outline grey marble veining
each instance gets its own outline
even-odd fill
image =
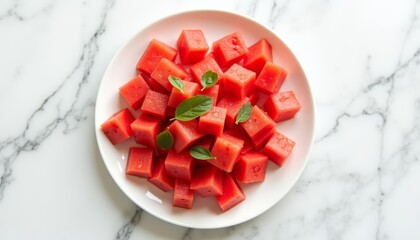
[[[105,31],[105,23],[108,13],[115,1],[107,1],[103,10],[100,23],[98,27],[86,43],[84,43],[82,52],[74,68],[61,80],[61,84],[47,96],[42,101],[41,105],[36,108],[32,113],[26,122],[26,126],[20,134],[0,142],[0,150],[2,153],[1,161],[3,169],[1,176],[0,189],[0,199],[2,199],[4,194],[5,189],[10,183],[12,179],[12,165],[14,160],[24,151],[35,151],[39,145],[55,131],[60,124],[64,124],[65,128],[62,133],[66,134],[77,128],[78,123],[86,119],[86,109],[94,106],[93,100],[89,100],[80,104],[79,97],[89,79],[91,70],[94,64],[97,53],[99,50],[98,39]],[[6,16],[16,17],[20,22],[27,19],[17,14],[19,6],[17,0],[12,8],[8,11]],[[71,104],[62,108],[61,101],[65,94],[74,95]],[[41,124],[35,124],[39,118],[45,118]],[[81,73],[81,77],[75,75]],[[70,88],[76,86],[75,90]],[[56,114],[50,114],[56,112]]]
[[[143,213],[143,209],[139,208],[136,208],[135,212],[131,219],[130,219],[128,223],[127,223],[119,229],[116,235],[115,239],[121,240],[130,239],[133,229],[134,228],[138,225],[141,219],[142,213]]]

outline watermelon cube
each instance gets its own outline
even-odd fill
[[[155,142],[157,134],[159,134],[160,129],[161,125],[161,120],[157,118],[145,114],[141,114],[131,125],[131,130],[132,128],[134,138],[137,143],[145,145],[154,148],[156,148],[156,142]]]
[[[205,56],[209,48],[203,33],[201,30],[183,30],[177,41],[177,45],[179,52],[180,59],[182,64],[192,64],[202,60]]]
[[[166,173],[170,176],[174,178],[177,178],[189,181],[191,181],[193,171],[194,167],[194,161],[192,157],[189,152],[190,151],[185,151],[178,153],[176,153],[174,149],[170,149],[166,157],[165,164]]]
[[[204,74],[205,73],[210,70],[217,73],[218,77],[218,83],[216,84],[222,84],[223,82],[223,76],[224,74],[222,70],[214,59],[211,55],[209,55],[201,61],[195,64],[190,67],[191,74],[193,78],[197,83],[201,84],[201,78]]]
[[[225,124],[228,128],[232,128],[233,127],[235,123],[236,117],[241,107],[245,104],[249,102],[249,99],[246,97],[240,100],[232,96],[226,95],[218,102],[217,107],[225,108],[227,109],[226,120],[226,124]]]
[[[247,137],[244,143],[243,147],[241,151],[241,154],[244,154],[252,150],[254,150],[254,147],[250,140],[247,138],[249,137]]]
[[[162,58],[157,65],[151,74],[151,77],[155,80],[168,91],[170,92],[171,91],[173,87],[167,78],[171,75],[175,77],[177,77],[183,80],[188,79],[189,75],[181,68],[176,64],[169,60],[164,58]]]
[[[191,183],[190,188],[196,193],[202,197],[215,196],[223,194],[223,172],[219,169],[213,166],[207,166],[209,167],[196,168]]]
[[[192,81],[192,78],[190,77],[188,72],[185,66],[180,63],[177,63],[177,66],[183,71],[185,75],[188,75],[188,77],[182,80],[188,81]]]
[[[229,174],[225,174],[224,179],[223,190],[223,194],[215,197],[222,211],[225,212],[235,206],[241,202],[245,200],[245,196],[242,190],[238,184],[236,182]]]
[[[164,120],[166,115],[166,109],[169,98],[169,96],[161,93],[150,90],[149,90],[146,95],[141,108],[142,112],[156,117]]]
[[[149,87],[145,80],[139,75],[138,75],[125,84],[119,89],[120,93],[126,101],[133,109],[137,110],[141,105],[147,92],[149,89]]]
[[[168,106],[175,108],[177,107],[180,102],[195,95],[199,86],[197,83],[193,82],[186,81],[180,80],[183,84],[184,88],[183,89],[183,93],[179,90],[173,87],[168,102]]]
[[[207,149],[211,149],[212,145],[213,145],[214,137],[210,135],[207,135],[205,136],[196,143],[196,145],[202,146],[203,147]],[[204,162],[206,162],[205,160]]]
[[[169,130],[173,136],[174,138],[174,143],[173,147],[177,153],[179,153],[186,149],[190,147],[195,143],[202,137],[205,135],[203,134],[198,132],[197,129],[198,123],[196,119],[189,121],[180,121],[176,120],[169,126]]]
[[[267,62],[272,62],[272,50],[271,46],[267,40],[266,39],[262,39],[257,42],[248,48],[249,52],[244,58],[243,62],[243,66],[248,69],[259,74],[262,69],[266,63]]]
[[[164,58],[168,59],[172,62],[174,60],[177,54],[177,50],[171,47],[166,44],[159,41],[155,39],[153,39],[145,51],[137,64],[137,69],[145,73],[150,75],[155,68],[158,64],[161,59]]]
[[[256,105],[259,99],[260,99],[260,95],[259,95],[258,91],[253,90],[252,89],[248,95],[248,97],[250,101],[251,105]]]
[[[282,134],[278,132],[276,132],[270,139],[263,149],[264,154],[266,154],[269,158],[272,161],[276,164],[281,167],[290,154],[294,147],[295,146],[295,142]]]
[[[221,85],[213,85],[212,87],[208,88],[201,90],[203,89],[198,88],[196,93],[197,95],[199,94],[207,96],[213,99],[213,106],[216,106],[218,99]]]
[[[190,182],[183,180],[179,179],[175,179],[174,189],[173,202],[173,206],[182,208],[191,209],[192,207],[193,202],[194,198],[194,193],[195,192],[190,189]]]
[[[198,131],[202,133],[215,135],[216,136],[221,136],[223,132],[227,110],[224,108],[213,106],[208,113],[204,114],[199,118]]]
[[[226,67],[231,65],[236,62],[239,62],[249,52],[242,37],[240,33],[235,32],[220,39],[213,43],[213,54],[220,67]]]
[[[268,157],[260,152],[250,151],[245,154],[241,155],[237,163],[236,163],[232,174],[237,180],[243,183],[262,182],[265,178]]]
[[[111,142],[114,145],[124,141],[131,137],[133,134],[130,125],[134,120],[134,118],[130,112],[127,108],[126,108],[114,114],[101,125],[102,130]]]
[[[143,148],[131,147],[129,151],[129,155],[127,164],[126,169],[126,174],[141,177],[148,178],[152,176],[155,157],[153,149],[147,148]]]
[[[167,94],[170,92],[158,82],[154,79],[153,78],[149,78],[148,83],[150,87],[151,91],[152,90],[160,93]]]
[[[217,137],[213,146],[211,153],[216,159],[209,160],[207,161],[222,170],[226,172],[231,172],[239,156],[244,143],[242,139],[237,138],[227,134],[223,134],[221,137]]]
[[[253,141],[251,141],[252,145],[255,150],[261,150],[261,148],[265,146],[265,145],[274,134],[276,129],[274,128],[270,128],[263,132],[262,132],[260,136]]]
[[[231,94],[238,99],[242,99],[247,96],[251,89],[255,80],[256,75],[255,72],[248,70],[237,64],[233,64],[225,73],[224,78],[224,86],[225,94]]]
[[[286,92],[282,92],[271,94],[266,101],[264,105],[264,108],[267,112],[270,117],[276,122],[278,122],[294,118],[298,111],[300,110],[301,106],[295,96],[292,90]]]
[[[151,77],[147,74],[137,70],[136,72],[138,76],[139,75],[148,83],[150,78]]]
[[[247,134],[254,145],[259,145],[261,140],[262,139],[267,138],[267,133],[273,130],[275,126],[275,122],[264,112],[257,106],[253,106],[250,118],[246,121],[241,123],[240,124]]]
[[[255,86],[260,90],[268,94],[273,93],[277,93],[282,85],[287,75],[287,71],[285,70],[281,67],[277,65],[270,62],[267,62],[264,66],[255,82]]]
[[[226,130],[225,133],[226,134],[230,135],[243,140],[244,142],[243,146],[241,150],[241,154],[243,154],[254,149],[254,147],[246,133],[241,127],[234,127],[234,128]]]
[[[152,175],[148,180],[148,181],[156,186],[165,192],[168,192],[174,189],[174,179],[167,174],[165,168],[164,159],[158,159],[155,164],[155,166]]]

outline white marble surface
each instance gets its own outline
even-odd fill
[[[35,0],[1,0],[0,6],[0,239],[420,239],[420,95],[420,1],[411,0],[391,1],[333,1],[321,0],[251,1],[235,0],[189,1],[79,0],[71,1]],[[204,8],[232,10],[251,16],[274,29],[298,57],[313,87],[318,112],[316,141],[307,168],[297,184],[285,198],[264,214],[246,223],[225,229],[209,230],[187,229],[166,223],[137,208],[117,187],[105,168],[98,151],[93,127],[95,99],[102,74],[115,51],[139,29],[162,16],[184,10]]]

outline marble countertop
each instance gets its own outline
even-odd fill
[[[182,1],[86,0],[66,1],[40,0],[2,0],[0,6],[0,239],[420,239],[420,162],[420,0],[386,1],[331,1],[321,0],[271,1],[242,0]],[[106,170],[98,150],[94,130],[95,99],[102,75],[115,52],[138,30],[162,16],[185,10],[206,8],[236,11],[252,17],[272,28],[292,50],[300,61],[312,85],[317,107],[317,124],[316,139],[308,165],[294,188],[275,206],[254,219],[236,226],[212,230],[187,229],[164,222],[136,207],[119,189]]]

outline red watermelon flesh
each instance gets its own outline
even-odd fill
[[[194,161],[192,157],[189,152],[190,151],[185,151],[180,153],[176,153],[174,149],[170,149],[166,157],[165,164],[166,173],[170,176],[174,178],[178,178],[184,180],[191,181],[192,176],[194,167]]]
[[[192,179],[190,188],[202,197],[215,196],[223,194],[223,172],[219,169],[213,166],[207,166],[209,167],[196,168]]]
[[[134,120],[134,118],[130,112],[127,108],[126,108],[114,114],[101,125],[102,130],[111,142],[114,145],[122,142],[126,140],[132,136],[133,134],[130,125]]]
[[[266,172],[268,157],[260,152],[251,151],[247,153],[242,155],[241,156],[236,164],[232,174],[237,180],[243,183],[247,183],[260,182],[264,181]]]
[[[144,98],[143,104],[141,108],[142,112],[156,117],[161,119],[164,120],[166,116],[166,111],[167,105],[169,98],[169,96],[161,93],[150,90],[149,90],[146,95],[145,100]]]
[[[120,93],[129,105],[135,110],[137,110],[142,104],[146,94],[149,89],[149,87],[145,80],[139,75],[132,79],[122,86],[119,88]]]
[[[197,95],[199,94],[207,96],[213,99],[213,106],[216,106],[217,103],[219,98],[219,94],[221,87],[220,85],[215,85],[209,88],[203,89],[205,90],[198,88],[196,94]]]
[[[263,149],[263,151],[269,158],[271,160],[276,164],[281,167],[284,163],[292,151],[295,145],[295,142],[282,134],[278,132],[276,132],[270,139]]]
[[[195,95],[198,89],[199,89],[199,85],[197,83],[193,82],[186,81],[180,80],[183,84],[183,92],[175,88],[172,88],[168,103],[168,106],[171,107],[175,108],[183,101]]]
[[[159,188],[163,191],[166,192],[170,191],[174,189],[174,179],[167,174],[165,168],[164,159],[161,158],[156,161],[153,173],[152,176],[147,180]]]
[[[248,70],[237,64],[233,64],[224,74],[224,91],[226,95],[232,95],[238,99],[242,99],[247,96],[253,86],[256,76],[255,72]]]
[[[176,120],[169,126],[169,130],[173,136],[174,138],[174,145],[173,147],[177,153],[178,153],[190,147],[202,137],[205,135],[203,134],[198,132],[197,129],[198,123],[196,119],[189,121],[182,121]]]
[[[252,142],[253,142],[255,146],[261,139],[263,137],[267,134],[268,131],[272,131],[272,130],[275,126],[275,122],[264,112],[257,106],[253,106],[250,118],[246,121],[241,123],[240,124],[250,138]]]
[[[260,73],[255,81],[255,86],[260,90],[268,94],[275,93],[277,93],[280,89],[284,81],[287,76],[287,71],[281,67],[277,65],[270,62],[267,62],[264,66]]]
[[[221,67],[227,67],[231,65],[236,62],[240,61],[249,52],[241,35],[239,32],[235,32],[222,38],[213,43],[213,54],[216,60]]]
[[[148,83],[150,87],[151,91],[152,90],[160,93],[167,94],[170,92],[158,82],[154,79],[153,78],[149,78]]]
[[[137,143],[156,148],[156,142],[155,142],[157,134],[159,133],[161,125],[161,120],[157,118],[145,114],[141,114],[131,125],[131,130],[132,128],[134,138]]]
[[[236,117],[241,107],[245,104],[249,102],[249,99],[246,97],[240,100],[232,96],[226,95],[218,102],[217,106],[220,107],[225,108],[227,109],[226,120],[226,127],[231,129],[234,125]]]
[[[129,155],[126,170],[126,174],[141,177],[147,178],[152,176],[154,163],[155,159],[155,155],[153,149],[149,148],[142,148],[132,147],[129,151]]]
[[[224,108],[213,106],[210,111],[205,114],[204,114],[199,118],[198,131],[202,133],[209,134],[217,136],[221,136],[223,132],[227,110]]]
[[[295,96],[292,90],[286,92],[282,92],[271,94],[266,101],[264,105],[264,108],[267,112],[270,117],[276,122],[284,121],[293,118],[297,113],[300,110],[301,106]]]
[[[244,141],[235,137],[231,136],[227,134],[223,134],[221,137],[217,137],[215,141],[214,145],[210,153],[216,158],[207,161],[222,170],[227,172],[231,172],[234,166],[243,146]]]
[[[168,59],[162,58],[159,62],[158,64],[151,74],[151,77],[155,80],[168,91],[171,91],[173,87],[169,81],[168,80],[168,76],[172,76],[182,79],[180,80],[185,80],[189,78],[189,75],[182,69],[177,65]]]
[[[174,60],[177,54],[177,50],[171,47],[166,44],[159,41],[155,39],[153,39],[150,43],[149,45],[137,64],[137,69],[145,73],[150,75],[157,65],[162,58],[164,58],[168,59],[172,62]]]
[[[183,30],[180,35],[178,39],[177,44],[182,65],[183,64],[192,64],[197,62],[203,59],[208,51],[209,47],[202,31],[197,29],[198,30]]]
[[[266,39],[262,39],[257,42],[248,48],[249,52],[244,58],[243,62],[243,66],[248,69],[257,73],[258,74],[267,62],[272,62],[272,51],[271,46]]]
[[[201,77],[208,71],[210,70],[214,72],[218,75],[218,80],[217,84],[223,84],[223,76],[224,74],[222,70],[212,56],[213,55],[210,55],[206,57],[201,61],[195,64],[190,67],[191,74],[193,78],[196,82],[200,84]]]
[[[225,212],[227,211],[241,202],[245,200],[245,196],[241,188],[229,174],[226,174],[224,177],[223,191],[223,195],[216,196],[216,199],[222,211]]]
[[[182,208],[191,209],[192,207],[193,202],[194,198],[194,193],[195,192],[190,189],[190,182],[183,180],[179,179],[175,179],[174,189],[173,202],[173,206]]]

